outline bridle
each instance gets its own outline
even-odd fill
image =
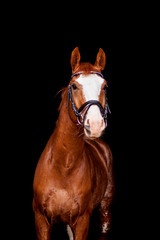
[[[90,71],[90,74],[96,74],[102,77],[103,78],[104,78],[103,74],[99,72],[95,71]],[[83,71],[79,71],[81,72],[77,72],[72,75],[71,74],[71,79],[75,76],[77,76],[84,73]]]
[[[69,115],[70,117],[69,104],[71,100],[72,109],[75,114],[77,118],[77,121],[79,125],[84,126],[84,124],[85,118],[89,109],[92,105],[97,105],[99,108],[102,116],[105,122],[106,127],[107,125],[107,114],[110,113],[111,113],[108,103],[107,94],[107,86],[104,87],[105,93],[105,104],[104,109],[102,106],[100,102],[96,100],[90,100],[86,102],[78,109],[77,108],[75,105],[73,98],[71,86],[69,83],[68,90],[68,101],[67,105],[68,107]],[[90,71],[91,74],[96,74],[104,78],[104,75],[103,77],[102,73],[95,71]],[[85,72],[76,72],[78,73],[74,73],[71,77],[71,79],[75,76],[77,76],[84,73]],[[83,115],[84,112],[84,117]]]

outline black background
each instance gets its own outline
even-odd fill
[[[109,145],[113,151],[114,161],[114,169],[116,188],[116,193],[113,205],[111,239],[116,239],[117,235],[123,235],[124,230],[128,234],[128,228],[134,229],[133,223],[134,215],[134,190],[135,177],[138,173],[133,171],[135,154],[134,149],[138,147],[134,145],[132,139],[136,126],[133,120],[136,106],[136,103],[134,99],[134,106],[130,95],[132,95],[132,78],[129,73],[128,64],[123,47],[116,52],[117,48],[115,48],[110,38],[97,41],[94,39],[92,42],[84,40],[64,40],[59,43],[53,44],[49,36],[39,40],[40,36],[35,35],[27,48],[24,52],[27,56],[28,61],[24,67],[26,72],[21,91],[21,101],[22,113],[19,120],[23,131],[24,149],[24,156],[22,160],[22,165],[23,171],[26,171],[26,163],[27,165],[27,185],[25,203],[26,203],[27,215],[30,211],[30,221],[28,221],[31,230],[31,234],[35,235],[34,222],[34,217],[32,213],[32,185],[35,168],[39,157],[55,126],[55,123],[58,117],[58,113],[57,109],[61,100],[60,95],[55,96],[61,88],[68,85],[71,73],[70,62],[70,56],[73,49],[79,45],[81,56],[81,60],[94,63],[100,46],[105,51],[107,60],[106,67],[103,73],[109,84],[108,93],[109,102],[112,113],[109,117],[108,127],[103,138]],[[92,233],[90,239],[94,239]],[[132,107],[135,107],[133,112]]]
[[[12,153],[7,164],[11,164],[6,179],[10,179],[6,189],[11,188],[15,192],[9,198],[9,211],[6,215],[10,219],[9,223],[13,228],[13,235],[21,238],[36,239],[32,206],[33,193],[32,188],[34,173],[38,160],[48,140],[54,129],[58,114],[58,107],[61,101],[60,94],[56,95],[59,90],[68,85],[71,74],[70,59],[72,50],[78,46],[81,54],[81,61],[95,62],[96,56],[100,47],[106,52],[106,67],[103,73],[108,83],[108,101],[112,113],[109,117],[108,126],[103,138],[109,145],[113,153],[116,191],[112,209],[112,227],[110,233],[110,239],[130,239],[138,234],[145,232],[144,219],[146,212],[144,205],[148,196],[144,194],[148,177],[146,169],[147,159],[144,151],[150,147],[147,140],[149,128],[146,135],[146,129],[148,125],[148,110],[150,104],[148,100],[148,92],[146,92],[147,78],[144,74],[146,67],[146,46],[141,26],[137,29],[133,20],[126,23],[125,19],[120,21],[112,16],[109,22],[103,18],[104,25],[101,29],[99,25],[81,23],[73,25],[73,20],[68,24],[66,28],[56,24],[56,19],[52,20],[52,15],[39,16],[32,13],[23,18],[23,11],[17,19],[9,22],[8,27],[5,31],[4,57],[3,61],[5,73],[4,81],[7,91],[3,100],[9,104],[7,108],[7,141],[7,154]],[[91,228],[90,239],[94,239]],[[148,179],[147,188],[150,183]],[[92,221],[96,221],[96,216]]]

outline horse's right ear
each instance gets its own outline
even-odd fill
[[[80,55],[79,48],[77,47],[72,51],[71,58],[71,63],[72,71],[73,73],[78,66],[79,66],[80,60]]]
[[[103,50],[103,49],[100,48],[96,58],[95,66],[97,67],[99,71],[101,71],[105,68],[106,60],[106,56]]]

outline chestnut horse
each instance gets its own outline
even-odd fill
[[[66,224],[68,233],[70,239],[81,240],[87,239],[90,219],[92,213],[95,208],[99,206],[100,214],[100,220],[101,234],[100,239],[106,239],[106,235],[110,227],[111,216],[110,209],[114,191],[114,187],[112,167],[112,154],[108,145],[99,138],[104,131],[107,125],[107,113],[110,112],[107,100],[107,83],[101,72],[105,68],[106,58],[104,51],[100,48],[97,55],[95,64],[85,63],[80,63],[80,55],[78,47],[73,50],[71,57],[72,76],[68,87],[63,90],[61,103],[59,108],[60,112],[56,127],[47,144],[38,162],[35,173],[33,187],[34,193],[33,206],[37,236],[38,240],[49,240],[54,223],[58,222],[62,222]]]

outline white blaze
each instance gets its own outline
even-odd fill
[[[90,74],[86,76],[84,75],[80,75],[80,76],[77,80],[78,83],[82,85],[82,88],[84,96],[86,100],[86,101],[93,100],[99,100],[99,96],[101,91],[101,87],[104,81],[104,79],[99,76],[95,74]],[[96,122],[102,119],[102,117],[98,106],[94,105],[92,106],[91,106],[87,114],[87,116],[88,118],[93,120]]]
[[[101,87],[104,81],[104,79],[99,76],[95,74],[91,74],[86,76],[84,75],[80,75],[80,76],[77,80],[78,83],[82,85],[82,89],[83,89],[84,96],[86,99],[86,101],[93,100],[97,100],[97,101],[99,100],[99,96],[101,89]]]

